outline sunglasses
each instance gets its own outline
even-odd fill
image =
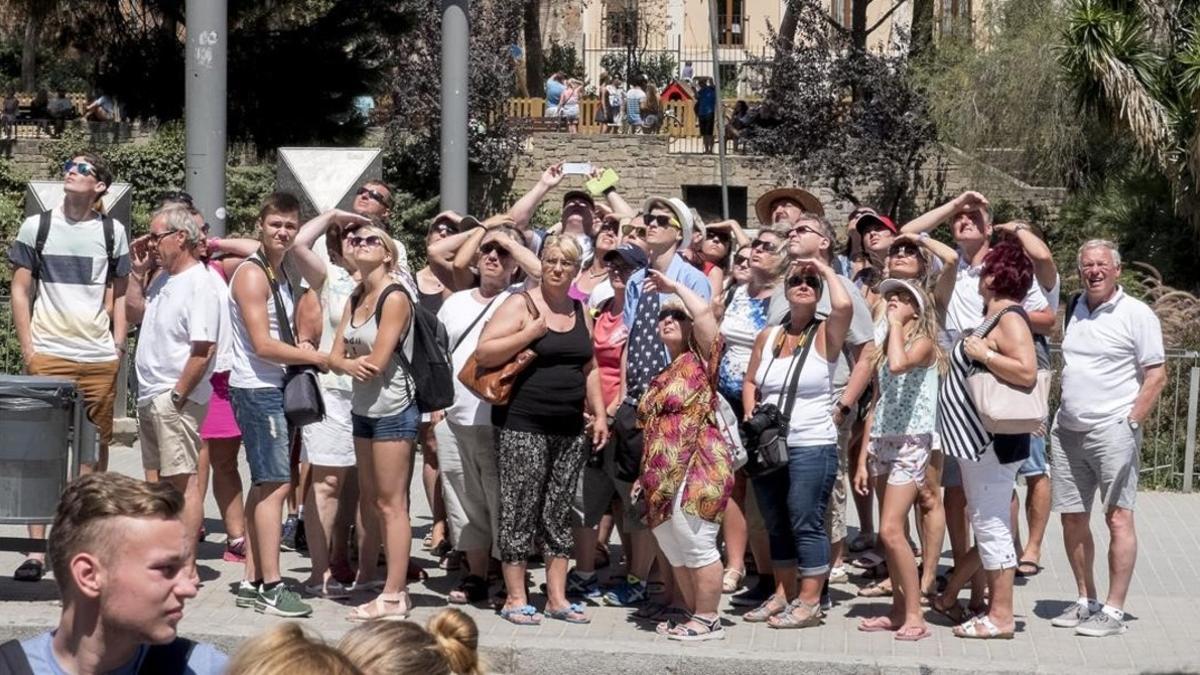
[[[780,248],[780,244],[765,240],[757,239],[751,243],[751,249],[762,251],[766,253],[774,253],[778,252]]]
[[[76,162],[73,160],[69,160],[63,164],[63,175],[68,174],[74,169],[79,175],[87,177],[96,177],[95,167],[85,162]],[[190,196],[187,201],[191,203]]]
[[[374,247],[383,246],[383,239],[376,235],[369,235],[364,237],[354,236],[348,237],[347,242],[353,248],[357,248],[365,246]]]
[[[614,234],[618,233],[619,229],[620,229],[619,222],[615,220],[604,220],[599,229],[600,232],[608,231]]]
[[[150,240],[156,244],[159,244],[163,238],[176,234],[183,230],[169,230],[162,233],[149,233]]]
[[[820,291],[821,287],[821,282],[818,277],[811,275],[797,275],[789,276],[786,282],[787,289],[794,288],[803,285],[807,286],[815,291]]]
[[[646,229],[644,226],[634,225],[625,225],[621,233],[625,236],[640,239],[644,239],[646,235]]]
[[[673,320],[677,323],[690,320],[690,318],[684,310],[677,308],[668,308],[660,311],[658,315],[658,321],[660,322],[668,318]]]
[[[919,255],[919,251],[917,247],[911,244],[902,244],[890,248],[888,255],[892,257],[916,257]]]
[[[731,240],[729,233],[717,230],[707,232],[706,237],[707,240],[714,241],[724,244],[728,244]]]
[[[788,233],[789,238],[792,237],[797,237],[807,233],[815,234],[823,238],[826,236],[822,233],[806,225],[799,225],[789,230]]]
[[[479,250],[480,254],[485,256],[494,253],[501,259],[505,258],[509,256],[508,250],[493,242],[488,242],[480,246]]]
[[[431,226],[430,231],[432,232],[436,232],[442,235],[448,235],[454,232],[452,226],[444,222],[440,222]]]
[[[749,263],[749,257],[744,255],[736,255],[734,258],[734,262],[735,266],[745,265]]]
[[[179,190],[171,190],[163,193],[158,200],[161,202],[172,202],[183,203],[190,207],[194,207],[194,199],[189,193]],[[70,169],[65,168],[64,172]]]
[[[390,206],[388,197],[382,193],[364,186],[359,188],[356,192],[357,197],[366,195],[375,201],[385,206]]]
[[[671,216],[661,214],[657,215],[651,214],[644,214],[643,220],[647,228],[654,227],[664,228],[668,227],[672,227],[676,229],[682,230],[681,226],[675,218]]]

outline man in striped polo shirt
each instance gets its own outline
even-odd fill
[[[108,447],[112,440],[115,385],[126,334],[124,293],[130,268],[128,239],[123,224],[110,220],[110,235],[106,235],[105,217],[93,208],[112,183],[112,168],[98,155],[84,152],[64,164],[64,199],[62,205],[45,214],[32,215],[23,222],[8,254],[13,270],[11,285],[11,310],[26,372],[30,374],[74,379],[85,401],[88,418],[97,427],[100,445],[97,457],[81,466],[83,472],[107,470]],[[17,580],[38,581],[44,573],[44,555],[32,553],[14,574]],[[45,526],[30,525],[30,537],[45,538]]]

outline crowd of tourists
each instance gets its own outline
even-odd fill
[[[893,599],[888,613],[859,619],[858,628],[913,642],[931,636],[926,610],[947,618],[962,639],[1012,639],[1014,578],[1037,575],[1049,510],[1059,511],[1079,599],[1051,623],[1085,636],[1119,635],[1137,548],[1133,521],[1142,426],[1164,383],[1162,334],[1154,312],[1120,287],[1121,257],[1113,242],[1089,240],[1077,252],[1080,292],[1070,296],[1060,322],[1061,280],[1050,250],[1031,223],[994,223],[987,198],[969,191],[901,226],[866,206],[850,212],[842,238],[814,193],[782,186],[757,198],[754,234],[734,220],[706,223],[682,199],[664,195],[629,204],[618,175],[598,168],[581,187],[556,164],[507,211],[483,219],[446,211],[429,221],[422,268],[393,236],[391,187],[374,179],[357,188],[351,211],[331,210],[305,221],[294,195],[273,193],[262,204],[253,238],[214,238],[187,193],[165,194],[146,235],[129,242],[120,223],[92,209],[114,178],[104,159],[85,153],[65,164],[63,206],[26,220],[10,250],[13,316],[28,373],[76,378],[102,443],[89,469],[105,472],[112,429],[114,380],[130,327],[137,325],[138,435],[147,483],[83,479],[69,489],[50,535],[50,561],[68,613],[107,611],[104,568],[130,551],[99,543],[95,521],[144,520],[174,530],[144,537],[164,562],[153,599],[175,621],[196,584],[196,546],[209,479],[227,535],[224,559],[245,564],[232,604],[282,617],[308,617],[314,603],[355,598],[346,620],[405,619],[413,608],[407,585],[424,574],[409,557],[422,544],[460,577],[446,604],[494,604],[499,619],[527,627],[549,620],[586,625],[591,604],[625,607],[671,641],[718,640],[743,621],[783,630],[817,626],[832,606],[829,586],[847,583],[851,564],[877,580],[858,594]],[[1107,596],[1097,592],[1089,518],[1098,492],[1111,537]],[[409,491],[418,457],[434,523],[423,544],[414,543]],[[306,536],[310,576],[292,589],[280,574],[280,548],[297,546],[295,527]],[[23,645],[30,659],[62,658],[64,631],[79,631],[79,617]],[[1061,402],[1049,411],[1050,336],[1062,331]],[[530,224],[547,195],[564,187],[560,221],[547,229]],[[127,636],[123,659],[168,639],[165,630]],[[1020,542],[1015,502],[1018,474],[1027,485],[1027,538]],[[310,639],[297,627],[264,638],[264,651]],[[47,561],[32,553],[17,572],[17,579],[41,579]],[[849,540],[846,523],[851,497],[863,527]],[[251,482],[244,494],[237,467],[243,448]],[[545,569],[539,599],[533,593],[531,567]],[[954,565],[938,568],[947,534]],[[722,594],[745,614],[722,616]],[[944,226],[953,247],[931,235]]]

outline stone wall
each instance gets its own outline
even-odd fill
[[[717,154],[669,153],[667,138],[659,136],[536,134],[528,138],[525,155],[519,161],[512,191],[518,195],[530,189],[537,181],[544,168],[557,161],[587,161],[599,166],[611,167],[621,176],[620,191],[632,205],[650,195],[681,196],[684,186],[720,186],[720,173]],[[943,148],[930,159],[919,173],[917,208],[924,210],[968,189],[979,190],[994,202],[1003,201],[1022,207],[1031,206],[1053,220],[1066,193],[1063,189],[1030,186],[998,170],[981,164],[952,148]],[[750,227],[759,226],[754,214],[754,201],[769,189],[784,184],[771,161],[763,157],[729,154],[727,158],[728,185],[746,190],[744,205],[731,204],[731,213],[744,212]],[[835,224],[843,223],[855,205],[836,197],[831,190],[815,181],[801,186],[817,195],[825,203],[826,213]],[[581,187],[581,178],[570,176],[547,199],[547,203],[558,201],[566,190]]]
[[[21,138],[0,140],[0,157],[9,160],[16,168],[37,178],[41,178],[48,167],[50,153],[48,146],[58,139],[47,138]],[[86,128],[89,136],[90,145],[94,147],[102,147],[118,143],[135,143],[149,139],[155,131],[154,127],[138,124],[116,123],[91,123],[77,121],[68,123],[68,129],[77,128]]]

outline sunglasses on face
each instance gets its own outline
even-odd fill
[[[435,232],[443,236],[447,236],[453,232],[453,228],[447,223],[442,222],[434,225],[430,228],[432,232]]]
[[[364,246],[375,247],[383,245],[383,241],[378,235],[369,235],[364,237],[355,236],[351,236],[346,240],[352,248],[359,248]]]
[[[74,169],[79,175],[87,177],[96,177],[95,167],[85,162],[77,162],[70,160],[63,164],[63,174],[68,174]],[[190,196],[187,201],[190,203]]]
[[[356,193],[357,196],[367,196],[382,205],[388,206],[387,197],[382,193],[364,186],[359,188]]]
[[[777,252],[780,247],[778,243],[760,239],[756,239],[751,244],[751,250],[762,251],[769,254]]]
[[[485,256],[494,253],[501,259],[505,258],[510,254],[507,250],[494,242],[487,242],[480,246],[480,254]]]
[[[786,284],[789,289],[804,285],[816,291],[821,290],[821,282],[818,277],[811,275],[800,275],[799,274],[788,277]]]
[[[604,220],[599,229],[600,232],[604,232],[607,231],[612,233],[617,234],[619,230],[619,222],[612,220]]]
[[[918,256],[919,252],[916,246],[909,244],[900,245],[889,248],[889,256],[898,258],[909,257],[914,257]]]
[[[824,234],[806,225],[799,225],[789,230],[788,233],[789,238],[794,237],[798,237],[802,235],[811,233],[824,238]]]
[[[672,216],[661,214],[644,214],[643,220],[647,228],[654,227],[662,228],[671,227],[681,230],[682,228],[678,222]]]
[[[734,258],[734,262],[735,266],[745,265],[749,263],[749,257],[745,255],[736,255]]]
[[[169,236],[177,233],[182,230],[170,230],[160,233],[150,233],[149,237],[151,238],[148,240],[152,242],[156,245],[160,243],[162,239]]]
[[[660,311],[658,315],[658,321],[661,322],[668,318],[673,320],[677,323],[681,323],[690,319],[686,312],[681,309],[675,308],[668,308]]]
[[[644,226],[632,225],[626,225],[623,229],[623,235],[630,238],[644,239],[646,235],[646,229]]]
[[[711,231],[706,234],[706,239],[712,241],[727,245],[731,241],[730,236],[728,233],[720,231]]]

